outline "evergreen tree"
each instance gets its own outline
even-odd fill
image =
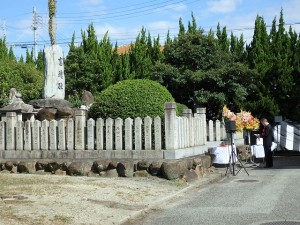
[[[35,62],[36,66],[36,68],[40,71],[44,71],[44,61],[43,56],[43,52],[42,50],[38,52],[37,58]]]
[[[185,29],[184,25],[182,21],[182,18],[180,18],[179,21],[179,35],[177,36],[181,36],[185,34]]]
[[[35,64],[34,56],[33,49],[31,49],[30,53],[27,47],[26,52],[26,62],[25,60],[26,64]]]

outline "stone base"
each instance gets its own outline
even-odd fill
[[[69,101],[62,99],[46,98],[48,99],[38,99],[29,101],[29,103],[27,104],[31,105],[35,108],[60,108],[67,107],[72,108],[73,106]]]
[[[0,160],[2,159],[9,160],[7,159],[13,160],[17,160],[40,159],[79,159],[77,160],[84,159],[163,159],[163,151],[151,150],[138,150],[140,151],[132,150],[47,150],[34,150],[30,151],[26,150],[2,150],[0,153]]]

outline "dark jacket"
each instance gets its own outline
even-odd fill
[[[273,130],[270,124],[266,125],[268,126],[265,126],[263,130],[261,135],[263,138],[263,145],[266,146],[272,146],[273,138]]]

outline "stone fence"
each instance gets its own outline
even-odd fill
[[[99,118],[96,121],[92,119],[86,120],[86,112],[83,110],[76,110],[74,119],[62,120],[42,121],[34,120],[18,121],[15,112],[8,112],[4,118],[0,122],[0,159],[95,159],[99,158],[106,159],[176,159],[194,155],[203,154],[211,145],[215,145],[226,137],[226,133],[220,121],[206,121],[206,113],[205,108],[199,108],[193,116],[191,109],[186,109],[182,117],[176,116],[176,103],[165,103],[165,112],[164,127],[160,117],[152,118],[148,117],[142,118],[128,118],[124,120],[120,118],[114,119],[109,118],[105,119]]]

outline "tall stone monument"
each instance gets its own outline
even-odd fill
[[[44,48],[44,74],[45,78],[44,82],[43,99],[38,99],[32,100],[28,103],[36,109],[39,109],[36,118],[42,121],[42,120],[47,119],[48,120],[73,117],[74,113],[72,107],[73,107],[71,103],[64,99],[65,97],[65,84],[64,65],[64,61],[63,52],[61,47],[57,45],[52,45]]]
[[[63,52],[61,47],[57,45],[52,45],[50,46],[45,48],[44,51],[44,74],[45,76],[44,91],[43,95],[44,99],[52,98],[57,99],[64,99],[65,97],[65,86],[64,65],[64,61]]]

